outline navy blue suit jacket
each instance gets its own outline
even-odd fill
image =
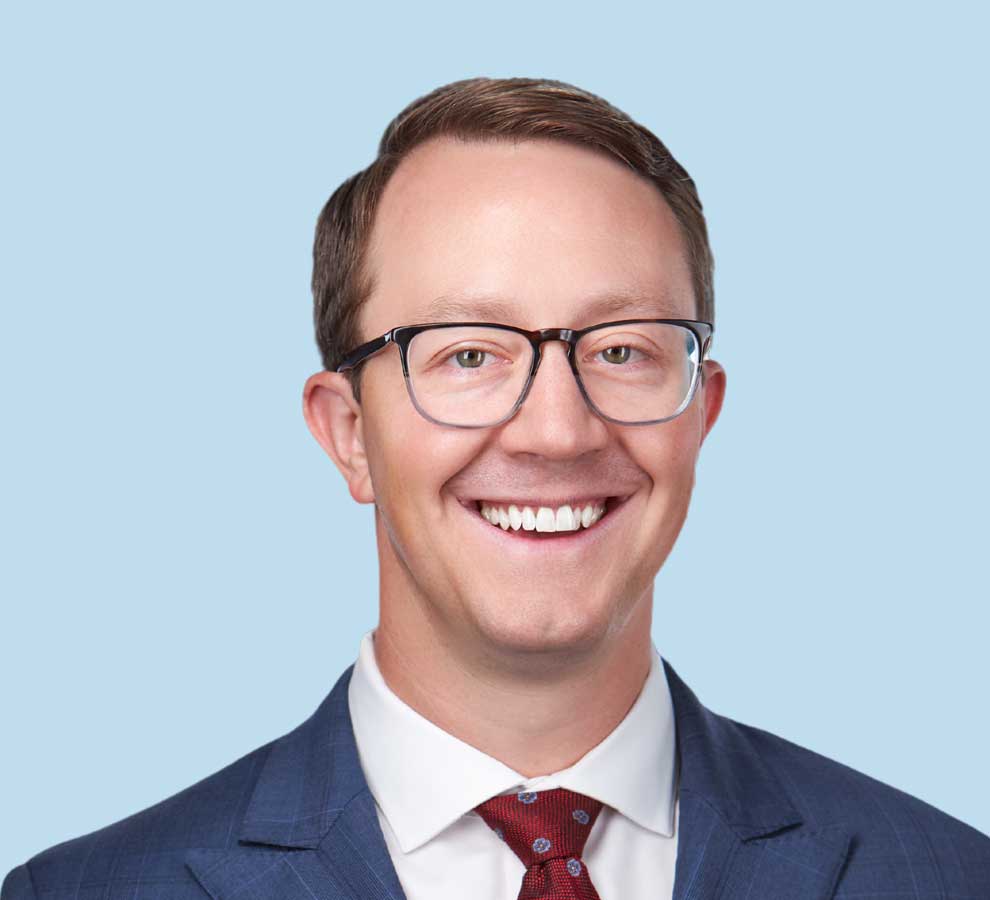
[[[313,715],[298,727],[164,801],[99,830],[49,848],[10,872],[3,883],[0,900],[205,900],[404,900],[381,832],[374,803],[360,767],[346,698],[352,667],[344,673]],[[914,797],[760,729],[744,725],[707,710],[664,659],[674,707],[680,767],[680,809],[674,900],[935,900],[990,900],[990,838]]]

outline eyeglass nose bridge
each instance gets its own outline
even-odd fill
[[[560,340],[568,343],[573,347],[576,340],[574,336],[577,332],[573,329],[567,328],[548,328],[546,329],[541,329],[535,333],[534,342],[539,345],[546,341],[553,340]]]
[[[534,351],[531,369],[524,390],[511,411],[504,421],[514,417],[528,397],[534,384],[542,358],[543,345],[550,341],[563,341],[566,345],[566,355],[574,378],[580,393],[588,408],[595,414],[602,416],[588,394],[578,371],[576,361],[576,345],[581,333],[574,329],[566,328],[547,328],[532,332],[528,336]]]
[[[575,349],[580,334],[575,330],[568,328],[544,328],[529,334],[529,338],[534,351],[528,386],[525,390],[523,400],[529,392],[542,360],[543,346],[546,342],[559,341],[566,343],[566,356],[583,395],[584,389],[575,364]]]

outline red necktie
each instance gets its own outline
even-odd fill
[[[526,866],[518,900],[600,900],[581,857],[589,833],[602,807],[602,803],[588,796],[562,788],[536,792],[523,792],[493,797],[475,808],[500,839],[504,840]]]

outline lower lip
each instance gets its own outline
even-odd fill
[[[519,554],[534,558],[559,559],[562,554],[570,555],[589,551],[608,536],[625,513],[624,509],[630,497],[619,500],[610,500],[606,514],[589,528],[582,527],[574,531],[556,532],[535,537],[521,528],[517,531],[490,524],[479,512],[476,503],[460,504],[465,511],[499,548],[509,553]]]

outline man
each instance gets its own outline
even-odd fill
[[[920,801],[815,753],[708,711],[651,644],[652,584],[685,522],[698,454],[721,409],[726,373],[710,355],[713,327],[712,260],[695,185],[656,137],[599,98],[558,81],[476,79],[445,86],[409,106],[386,130],[376,162],[337,189],[319,218],[314,253],[315,323],[324,366],[303,389],[306,421],[360,503],[374,503],[380,570],[380,620],[320,708],[301,726],[152,808],[37,855],[7,875],[2,900],[33,897],[302,898],[636,898],[990,898],[990,838]]]

